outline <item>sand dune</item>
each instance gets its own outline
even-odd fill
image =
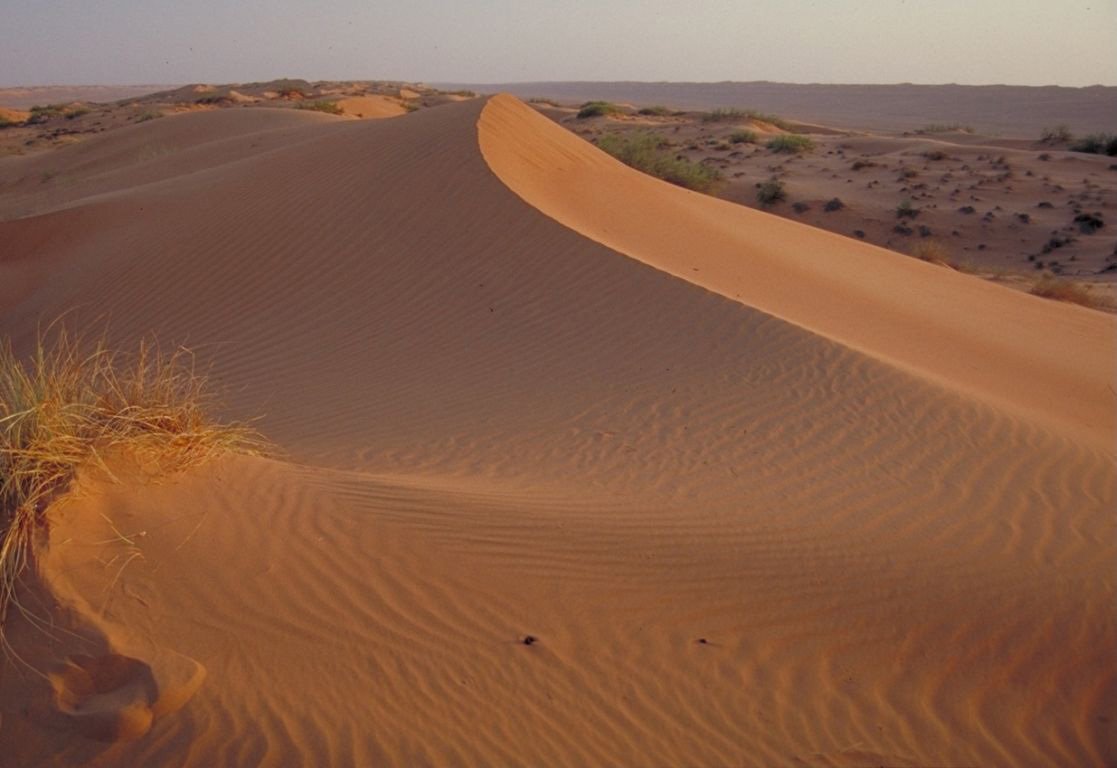
[[[21,617],[12,620],[11,643],[46,679],[8,663],[0,678],[0,753],[22,764],[343,765],[1098,765],[1117,760],[1114,582],[1113,320],[1096,312],[1043,302],[637,176],[505,97],[446,105],[388,121],[346,121],[311,115],[226,118],[220,111],[164,118],[41,157],[0,160],[0,323],[22,349],[43,317],[100,327],[122,343],[148,333],[196,347],[225,391],[228,415],[251,419],[283,449],[279,459],[231,458],[176,478],[146,478],[121,463],[118,484],[90,472],[54,508],[25,602],[45,606],[56,624],[52,641]],[[46,197],[29,190],[52,161],[73,173],[68,188]],[[157,135],[170,148],[157,159],[125,161]]]

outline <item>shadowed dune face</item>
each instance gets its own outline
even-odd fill
[[[161,484],[87,482],[81,495],[55,511],[41,581],[102,638],[93,659],[115,655],[147,665],[159,690],[188,691],[189,702],[136,740],[95,744],[73,723],[58,729],[18,716],[23,696],[72,710],[86,678],[57,659],[56,686],[19,690],[7,668],[0,679],[0,751],[29,763],[342,764],[1098,764],[1117,752],[1106,718],[1117,708],[1113,583],[1115,479],[1098,361],[1113,330],[1088,312],[975,288],[941,272],[892,267],[887,254],[632,177],[567,134],[561,141],[506,99],[452,104],[393,120],[262,126],[244,152],[230,158],[214,113],[189,116],[198,143],[113,172],[117,135],[83,145],[89,163],[64,201],[0,193],[0,211],[23,210],[0,223],[0,320],[17,345],[27,344],[39,319],[64,313],[81,325],[107,318],[114,339],[150,333],[192,345],[211,363],[233,417],[255,417],[291,460],[234,459]],[[1067,334],[1061,354],[1041,327],[1031,348],[1004,329],[1034,313]],[[114,735],[130,735],[136,685],[104,685],[119,693]],[[131,561],[120,538],[74,521],[106,516],[144,555]],[[48,654],[30,627],[19,626],[12,639]],[[1042,405],[1033,376],[1065,391]],[[936,315],[906,280],[947,302]],[[32,168],[31,159],[0,166],[8,179]]]

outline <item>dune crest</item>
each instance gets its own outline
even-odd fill
[[[494,172],[529,204],[587,237],[666,272],[944,384],[1067,430],[1112,453],[1117,432],[1117,394],[1112,387],[1115,357],[1098,351],[1117,349],[1117,323],[1114,318],[1077,307],[1044,301],[840,236],[669,185],[636,172],[564,130],[512,96],[500,95],[489,100],[478,123],[480,150]]]
[[[18,251],[0,260],[0,318],[17,349],[26,351],[42,316],[93,326],[108,318],[110,341],[124,344],[148,333],[193,347],[225,394],[225,417],[250,420],[280,447],[285,460],[233,457],[154,483],[90,481],[56,510],[39,559],[41,582],[105,624],[71,647],[27,644],[36,628],[16,616],[13,639],[40,650],[49,677],[27,691],[11,664],[0,671],[0,753],[26,765],[1015,765],[1112,764],[1117,747],[1107,716],[1117,708],[1117,621],[1113,616],[1116,480],[1112,459],[1073,418],[1100,410],[1095,397],[1082,412],[1051,406],[1053,428],[1004,393],[975,398],[961,364],[887,346],[921,339],[922,300],[886,299],[908,276],[891,255],[821,239],[854,264],[875,263],[883,276],[862,289],[847,265],[823,269],[829,250],[797,258],[783,236],[816,242],[800,231],[633,176],[504,99],[476,99],[385,120],[325,120],[243,133],[214,112],[155,121],[81,145],[84,164],[59,197],[36,196],[29,182],[52,167],[46,158],[17,158],[4,168],[28,183],[0,191],[1,239]],[[991,316],[987,347],[1026,375],[1056,381],[1092,364],[1046,373],[1044,342],[1031,368]],[[186,129],[205,139],[111,172],[111,157]],[[648,221],[652,239],[684,237],[688,261],[623,229],[625,205],[690,228]],[[576,229],[508,185],[542,196],[549,178]],[[928,290],[983,305],[967,284],[930,280]],[[1056,309],[1050,321],[1095,329],[1094,314]],[[587,219],[576,190],[620,221]],[[751,254],[747,269],[723,274],[737,248]],[[809,331],[811,301],[828,310]],[[950,328],[933,326],[935,345],[946,345]],[[43,702],[43,720],[27,714],[30,701]],[[1105,349],[1068,339],[1097,359]],[[902,326],[871,334],[881,317]],[[73,717],[110,709],[107,721]]]

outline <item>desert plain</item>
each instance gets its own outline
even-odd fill
[[[1092,766],[1117,764],[1117,388],[1115,158],[1072,150],[1069,136],[1018,135],[953,123],[895,124],[865,107],[857,124],[807,113],[778,115],[614,98],[599,115],[553,94],[485,94],[413,84],[282,81],[85,97],[33,109],[32,94],[5,102],[0,140],[0,328],[16,359],[31,360],[43,333],[63,325],[126,350],[144,338],[187,348],[217,394],[213,418],[251,424],[265,443],[167,474],[120,450],[64,478],[37,510],[26,561],[12,587],[0,671],[0,765]],[[593,144],[653,133],[657,151],[717,173],[709,195],[638,172]],[[783,153],[772,138],[806,135],[811,146]],[[779,182],[783,197],[759,199],[764,183]]]

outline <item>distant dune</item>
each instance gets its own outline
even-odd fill
[[[719,107],[746,107],[840,127],[912,130],[931,124],[959,123],[971,126],[980,132],[1035,139],[1043,128],[1065,123],[1074,133],[1117,130],[1117,87],[1099,86],[1085,88],[1013,86],[792,84],[765,82],[677,83],[615,82],[535,82],[495,84],[444,84],[448,88],[468,87],[484,93],[510,92],[522,98],[543,97],[579,102],[595,99],[630,102],[643,105],[660,104],[689,109],[709,109]]]
[[[0,106],[26,109],[32,106],[78,101],[89,102],[110,102],[130,98],[135,98],[172,87],[165,85],[122,85],[118,86],[100,85],[55,85],[48,86],[0,87]]]
[[[131,125],[54,151],[0,159],[0,330],[26,355],[44,318],[100,330],[121,347],[154,332],[165,344],[188,343],[226,396],[221,415],[252,420],[279,447],[272,458],[230,457],[175,477],[151,477],[122,459],[112,465],[118,483],[91,469],[51,506],[19,597],[49,622],[12,612],[5,639],[38,676],[9,657],[0,668],[0,760],[16,765],[349,765],[746,766],[1109,765],[1117,761],[1117,623],[1114,317],[1029,296],[868,245],[671,186],[626,167],[507,95],[367,121],[268,107],[183,113]]]

